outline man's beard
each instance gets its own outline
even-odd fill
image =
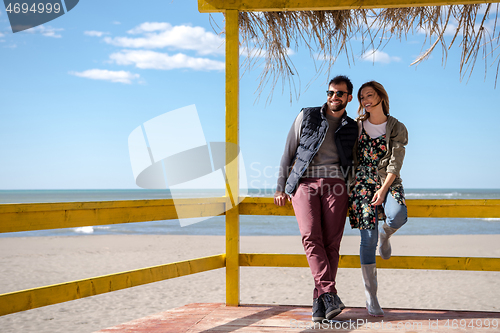
[[[346,103],[342,103],[337,105],[333,105],[330,110],[333,111],[339,111],[345,109],[345,108],[347,104],[347,101]]]

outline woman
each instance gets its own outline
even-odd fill
[[[358,98],[360,105],[358,109],[358,120],[359,136],[355,147],[354,164],[356,175],[351,184],[351,190],[349,200],[349,216],[351,227],[360,229],[361,238],[360,251],[360,259],[366,297],[366,305],[369,315],[382,317],[384,313],[380,306],[376,295],[377,289],[377,279],[375,255],[378,237],[378,219],[386,219],[380,230],[380,241],[379,254],[384,259],[389,259],[391,255],[391,248],[389,239],[394,232],[407,222],[407,209],[405,203],[403,185],[399,176],[405,153],[405,146],[409,140],[405,125],[389,114],[389,101],[388,94],[380,83],[371,81],[362,85],[358,92]]]

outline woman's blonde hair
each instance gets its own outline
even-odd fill
[[[387,93],[384,87],[379,83],[375,81],[370,81],[363,84],[359,89],[357,95],[359,103],[358,113],[360,121],[363,121],[369,118],[370,114],[365,112],[365,110],[361,102],[361,90],[367,87],[370,87],[374,89],[381,100],[383,112],[387,117],[389,114],[389,98]]]

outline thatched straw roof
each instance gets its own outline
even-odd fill
[[[246,60],[249,68],[263,61],[259,92],[270,83],[271,91],[280,80],[289,85],[291,93],[297,93],[297,72],[289,55],[289,50],[296,50],[303,44],[313,54],[320,54],[321,61],[317,65],[316,75],[327,73],[339,56],[346,56],[350,63],[358,58],[350,44],[352,40],[362,41],[363,51],[373,48],[380,49],[392,38],[401,40],[418,31],[425,33],[427,50],[411,64],[416,64],[424,60],[441,45],[443,62],[446,61],[448,49],[458,45],[461,53],[460,64],[461,79],[474,69],[478,57],[485,60],[485,71],[494,65],[497,78],[500,64],[499,53],[500,31],[496,29],[499,4],[484,4],[482,5],[460,5],[377,9],[364,9],[329,11],[247,12],[240,12],[240,31],[243,49],[256,49],[266,53],[263,58],[251,53]],[[455,34],[450,35],[450,28]]]

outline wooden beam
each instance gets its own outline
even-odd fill
[[[162,220],[175,219],[177,218],[174,202],[170,199],[163,200],[143,200],[88,202],[16,204],[0,204],[0,233],[76,227]],[[500,218],[500,199],[455,200],[443,199],[421,200],[406,200],[408,208],[409,217],[484,218]],[[240,215],[261,215],[294,216],[293,206],[289,203],[283,207],[274,206],[273,198],[258,198],[248,197],[238,206]],[[224,209],[226,198],[203,198],[201,199],[188,199],[176,200],[176,206],[189,207],[190,217],[214,216]]]
[[[150,283],[206,271],[225,267],[225,254],[217,255],[150,267],[129,271],[69,282],[9,293],[0,295],[0,316],[17,312],[78,299]]]
[[[388,260],[384,260],[377,255],[376,260],[377,268],[396,269],[415,269],[438,270],[459,270],[482,271],[500,271],[500,258],[464,257],[447,257],[403,256],[393,256]],[[274,267],[308,267],[308,263],[305,254],[272,254],[250,253],[240,253],[240,266],[247,266]],[[360,261],[358,255],[340,255],[339,264],[339,268],[360,268]]]
[[[200,13],[223,12],[227,10],[252,11],[291,11],[334,10],[380,8],[415,7],[426,6],[439,6],[469,4],[483,4],[485,0],[449,0],[445,1],[429,0],[352,0],[348,1],[342,0],[230,0],[198,0],[198,9]],[[490,1],[487,3],[496,3],[500,1]]]
[[[175,205],[173,199],[88,202],[55,203],[11,204],[0,204],[0,233],[89,226],[174,219],[177,218],[175,206],[189,207],[190,217],[214,216],[224,210],[226,198],[216,198],[184,199],[175,201]],[[484,218],[500,218],[500,199],[455,200],[443,199],[421,200],[406,200],[408,208],[409,217]],[[293,206],[289,203],[283,207],[274,206],[273,198],[263,198],[247,197],[238,207],[240,215],[261,215],[294,216]]]
[[[462,200],[438,199],[424,200],[412,199],[406,201],[409,217],[458,218],[500,218],[500,199],[484,199]],[[283,207],[274,206],[273,198],[255,197],[249,197],[244,199],[240,206],[240,215],[265,215],[294,216],[293,206],[289,202]]]
[[[215,216],[224,211],[225,203],[225,197],[218,198],[186,199],[176,199],[174,205],[174,200],[170,199],[158,200],[103,201],[99,202],[40,203],[18,204],[0,204],[0,233],[65,228],[138,222],[177,219],[176,207],[189,207],[189,216],[182,217],[196,217]]]
[[[264,215],[287,216],[294,216],[295,214],[291,202],[286,202],[285,206],[280,207],[275,205],[273,198],[263,197],[246,197],[240,204],[240,215]]]
[[[500,200],[496,199],[457,199],[459,200],[448,199],[416,200],[406,200],[408,208],[409,217],[430,217],[463,218],[500,218]]]

